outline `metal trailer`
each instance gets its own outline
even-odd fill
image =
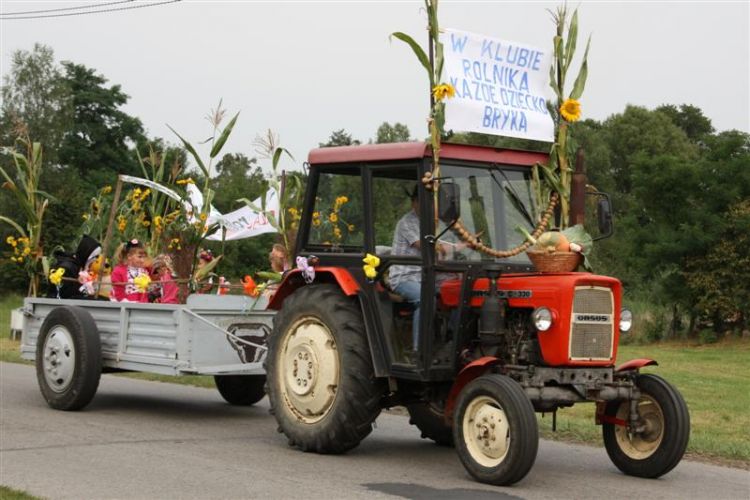
[[[230,404],[252,405],[264,396],[265,374],[263,366],[267,351],[265,344],[272,327],[274,311],[265,310],[265,301],[244,296],[190,295],[186,304],[158,304],[59,299],[28,298],[24,300],[21,351],[22,358],[35,361],[38,382],[43,395],[51,407],[63,410],[76,410],[84,407],[95,395],[101,373],[131,371],[170,375],[214,375],[218,390]]]

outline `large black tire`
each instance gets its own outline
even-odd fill
[[[223,398],[230,404],[240,406],[250,406],[261,400],[265,395],[265,388],[266,379],[265,375],[218,375],[213,377],[217,388]]]
[[[97,390],[102,371],[100,338],[95,322],[89,313],[80,307],[64,306],[53,309],[45,319],[41,327],[36,346],[36,366],[37,380],[42,394],[50,407],[67,411],[78,410],[86,406],[94,396]]]
[[[345,296],[335,285],[307,285],[297,290],[286,300],[274,319],[274,328],[268,340],[267,375],[267,389],[271,410],[279,425],[278,430],[286,435],[290,444],[303,450],[321,453],[343,453],[355,447],[371,432],[373,423],[381,411],[380,402],[385,390],[384,382],[375,378],[361,311],[354,300]]]
[[[534,464],[538,449],[538,429],[533,407],[519,384],[506,376],[495,374],[488,374],[473,380],[460,392],[454,417],[453,433],[457,451],[460,459],[467,471],[478,481],[495,485],[510,485],[523,479]]]
[[[656,478],[672,470],[682,459],[688,443],[690,431],[690,420],[687,406],[679,391],[659,376],[649,374],[637,376],[636,383],[641,393],[639,404],[639,413],[646,426],[646,430],[640,434],[629,434],[627,427],[609,423],[603,423],[603,438],[606,450],[613,463],[625,474],[647,478]],[[627,421],[629,414],[629,401],[616,401],[608,403],[605,409],[606,415]]]
[[[452,426],[445,422],[443,411],[434,405],[427,403],[418,403],[407,406],[410,417],[409,423],[416,426],[421,432],[421,437],[433,440],[437,445],[452,447],[454,443]]]

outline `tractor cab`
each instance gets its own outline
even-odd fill
[[[499,273],[528,273],[535,270],[524,253],[504,259],[496,259],[473,250],[449,229],[454,219],[460,217],[464,227],[487,245],[497,248],[511,248],[522,242],[524,237],[515,227],[533,230],[536,206],[531,185],[531,165],[547,161],[547,154],[452,144],[444,144],[441,151],[441,187],[438,222],[436,226],[434,193],[426,189],[420,180],[431,167],[431,149],[424,142],[388,144],[315,149],[309,155],[310,175],[303,219],[298,234],[296,255],[317,257],[318,274],[326,273],[325,269],[346,269],[357,284],[356,290],[370,305],[368,331],[372,345],[380,352],[373,354],[377,373],[384,375],[425,380],[451,380],[456,373],[462,323],[475,320],[460,307],[462,286],[485,277],[488,267]],[[368,253],[380,258],[376,279],[370,281],[364,276],[362,259]],[[406,297],[400,291],[405,280],[418,289],[417,296]],[[397,229],[405,227],[414,235],[406,245]]]

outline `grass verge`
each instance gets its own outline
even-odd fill
[[[6,486],[0,485],[0,499],[5,500],[41,500],[41,498],[29,494],[23,491],[17,490]]]

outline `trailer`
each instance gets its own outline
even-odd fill
[[[35,361],[37,378],[42,395],[52,408],[63,410],[77,410],[86,406],[95,395],[102,373],[123,372],[141,372],[175,376],[188,375],[205,375],[214,377],[218,390],[227,402],[237,405],[252,405],[264,397],[266,340],[272,328],[275,311],[265,309],[265,300],[233,295],[190,295],[185,304],[160,304],[58,299],[26,298],[24,302],[21,351],[22,358]]]

